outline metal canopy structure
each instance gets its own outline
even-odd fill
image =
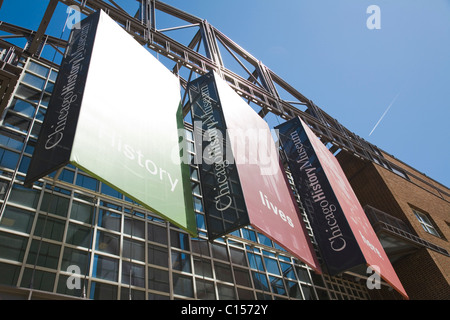
[[[21,70],[15,66],[21,57],[31,57],[40,58],[44,48],[50,46],[62,55],[68,42],[46,34],[47,28],[58,4],[61,3],[68,6],[77,6],[85,16],[99,10],[103,10],[145,47],[154,52],[173,61],[172,71],[179,76],[183,90],[194,75],[202,75],[214,70],[244,99],[255,108],[259,108],[259,115],[264,118],[269,112],[286,120],[299,116],[325,144],[329,144],[331,153],[336,153],[342,150],[362,159],[379,165],[407,179],[413,177],[445,194],[443,190],[425,181],[411,172],[406,172],[384,157],[382,150],[350,131],[253,56],[205,20],[190,14],[157,0],[136,0],[137,11],[130,13],[113,0],[106,1],[96,0],[50,0],[37,30],[31,30],[0,21],[0,30],[8,35],[0,35],[1,62],[0,68],[1,101],[0,112],[5,108]],[[184,44],[169,36],[170,31],[191,28],[197,30],[192,38]],[[166,14],[183,24],[163,29],[157,29],[158,14]],[[234,58],[236,65],[241,66],[241,72],[232,71],[224,64],[223,53]],[[7,43],[8,38],[21,38],[26,38],[25,48],[20,48]],[[191,110],[185,93],[183,102],[185,115]],[[280,90],[293,98],[289,100],[281,98]]]

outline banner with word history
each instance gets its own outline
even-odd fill
[[[100,10],[81,21],[80,28],[72,30],[67,51],[63,60],[56,84],[30,165],[25,182],[28,186],[38,179],[70,163],[129,197],[158,215],[195,236],[197,232],[188,165],[180,160],[180,135],[184,129],[181,108],[181,99],[179,79],[105,13]]]

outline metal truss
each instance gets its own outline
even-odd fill
[[[50,0],[38,29],[34,31],[0,21],[0,30],[10,34],[0,36],[0,50],[6,48],[1,58],[0,79],[1,88],[0,93],[8,101],[6,88],[13,88],[19,73],[15,65],[20,57],[32,57],[39,58],[45,46],[50,46],[62,54],[68,44],[64,40],[46,35],[46,29],[59,1],[67,6],[76,5],[85,16],[99,10],[103,10],[145,47],[174,62],[172,71],[179,76],[181,85],[185,89],[193,75],[203,75],[214,69],[244,99],[255,108],[259,108],[259,115],[264,118],[269,112],[286,120],[298,116],[307,123],[324,144],[328,144],[332,153],[344,150],[361,159],[375,163],[393,172],[400,172],[404,178],[414,177],[433,188],[437,188],[414,174],[398,167],[387,159],[379,148],[350,131],[276,74],[266,66],[205,20],[197,17],[157,0],[137,0],[139,10],[134,14],[130,14],[113,0]],[[197,32],[188,43],[182,44],[166,34],[170,31],[186,28],[196,28]],[[156,29],[157,13],[167,14],[186,24],[164,29]],[[223,52],[233,57],[243,72],[238,73],[226,67],[222,58]],[[28,39],[25,48],[18,48],[11,45],[7,48],[5,38],[22,37]],[[190,107],[185,95],[183,102],[185,115],[189,112]],[[280,90],[290,95],[291,100],[281,99]],[[2,103],[0,111],[4,109],[6,102]],[[438,189],[438,191],[449,196],[444,190]],[[204,52],[198,51],[202,43]]]

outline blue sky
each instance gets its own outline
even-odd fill
[[[167,3],[206,20],[246,50],[350,130],[446,186],[450,185],[449,119],[450,55],[450,0],[317,0],[313,1],[285,0],[276,1],[262,0],[166,0]],[[36,30],[48,0],[4,0],[0,13],[0,20]],[[377,5],[380,9],[381,29],[369,30],[365,21],[372,15],[365,12],[369,5]],[[60,37],[65,18],[65,7],[60,4],[58,8],[59,16],[51,22],[48,33]],[[115,1],[131,11],[138,3],[133,0]],[[157,28],[172,26],[164,16],[157,16]],[[62,37],[68,38],[67,29]]]

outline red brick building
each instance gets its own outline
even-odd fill
[[[361,204],[364,208],[392,263],[410,299],[428,299],[433,300],[450,299],[450,227],[450,189],[428,177],[388,154],[383,154],[389,164],[377,164],[362,160],[342,151],[337,157]],[[389,293],[382,293],[383,299]],[[390,170],[383,166],[390,166]]]

